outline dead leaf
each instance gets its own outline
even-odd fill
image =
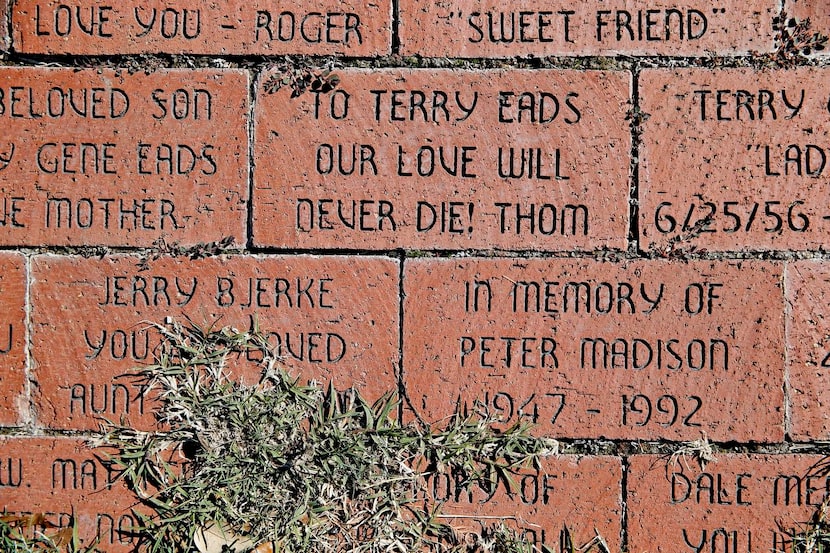
[[[60,530],[50,537],[54,544],[60,547],[71,544],[73,539],[74,533],[73,528],[69,527]]]
[[[237,534],[225,525],[221,525],[215,522],[212,522],[196,531],[194,535],[194,545],[200,553],[221,553],[228,550],[240,553],[250,550],[255,544],[250,538]]]
[[[260,544],[254,549],[250,553],[275,553],[275,545],[273,541],[267,541],[269,542],[264,542]]]

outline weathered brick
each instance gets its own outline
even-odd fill
[[[0,5],[0,51],[7,51],[10,44],[10,39],[8,35],[8,3],[3,1]]]
[[[782,265],[768,262],[694,262],[634,261],[617,264],[565,259],[419,259],[406,262],[404,278],[404,382],[413,407],[428,421],[437,421],[456,410],[487,412],[508,424],[523,420],[537,423],[539,432],[557,437],[690,440],[704,432],[714,440],[775,442],[783,439],[783,295],[780,287]]]
[[[702,471],[696,461],[688,457],[638,456],[631,457],[628,477],[627,522],[630,551],[674,552],[691,550],[705,552],[727,551],[756,552],[795,550],[792,537],[808,529],[811,517],[820,507],[830,490],[826,458],[818,455],[752,455],[718,454],[716,462],[708,463]]]
[[[778,10],[778,3],[768,0],[755,0],[748,2],[729,0],[712,5],[697,4],[693,2],[633,1],[615,5],[604,5],[593,2],[553,2],[527,1],[520,4],[507,4],[493,0],[478,2],[463,0],[444,2],[432,0],[402,0],[400,4],[401,52],[408,55],[463,57],[496,57],[566,55],[671,55],[704,56],[711,53],[736,54],[772,50],[772,20]]]
[[[136,539],[128,534],[138,523],[132,509],[146,512],[134,495],[124,487],[124,480],[117,480],[119,470],[95,450],[88,447],[81,439],[59,438],[0,437],[0,511],[15,514],[44,514],[50,523],[66,527],[76,521],[79,536],[87,545],[98,535],[101,550],[115,553],[133,551]]]
[[[514,484],[509,494],[504,481],[496,483],[481,478],[466,490],[457,486],[453,476],[440,473],[431,476],[426,483],[431,498],[442,502],[442,522],[448,523],[462,534],[466,532],[481,534],[482,528],[490,527],[501,522],[535,545],[537,551],[569,551],[559,547],[569,539],[578,548],[601,536],[611,551],[619,551],[622,519],[621,464],[618,458],[603,456],[582,457],[565,455],[542,459],[540,471],[526,469],[514,477]]]
[[[244,243],[247,203],[247,148],[248,78],[244,72],[233,70],[162,70],[149,74],[123,71],[0,67],[0,121],[5,132],[0,144],[0,203],[5,229],[0,236],[1,245],[78,245],[149,246],[159,239],[186,244],[215,241],[230,236],[237,243]]]
[[[826,37],[830,34],[830,10],[824,0],[787,0],[786,5],[786,10],[789,16],[796,17],[799,21],[803,21],[809,18],[810,24],[808,31],[810,36],[817,33]],[[830,54],[830,44],[825,44],[825,49],[814,53],[825,55]]]
[[[34,283],[32,289],[33,351],[37,392],[35,400],[42,424],[54,428],[97,429],[99,416],[118,421],[122,416],[142,428],[152,423],[152,401],[142,395],[143,388],[127,378],[118,378],[136,367],[152,363],[158,336],[148,329],[148,321],[163,323],[168,316],[183,322],[185,315],[195,322],[248,329],[255,319],[271,341],[288,371],[325,383],[332,381],[339,390],[355,385],[372,398],[397,387],[393,368],[398,362],[398,262],[384,258],[223,256],[197,260],[166,258],[148,262],[142,269],[136,256],[118,255],[99,260],[45,255],[33,258],[32,269]],[[256,383],[261,367],[242,358],[233,365],[245,380]]]
[[[389,54],[391,49],[391,1],[365,3],[348,0],[327,0],[311,4],[298,0],[281,1],[278,5],[265,0],[218,2],[207,0],[190,0],[173,4],[159,0],[142,1],[126,0],[105,5],[95,0],[77,0],[73,2],[60,2],[52,0],[18,0],[13,15],[13,40],[17,51],[31,53],[100,55],[107,54],[172,53],[231,55],[253,54],[266,55],[296,54],[366,56]]]
[[[0,403],[0,425],[14,425],[21,422],[21,409],[28,409],[25,394],[26,373],[25,368],[26,318],[25,312],[26,296],[26,280],[25,261],[23,257],[12,253],[0,253],[0,392],[4,399]]]
[[[254,243],[263,246],[315,248],[391,248],[581,250],[603,247],[625,248],[627,237],[630,135],[626,119],[632,78],[626,72],[538,70],[463,71],[390,69],[365,71],[356,69],[337,71],[341,83],[332,91],[295,94],[290,84],[271,94],[281,83],[282,73],[266,72],[257,88],[254,189]]]
[[[668,253],[675,249],[752,250],[816,249],[825,246],[830,217],[823,198],[822,177],[827,175],[828,134],[826,82],[830,73],[827,69],[803,68],[790,70],[706,69],[649,70],[642,73],[639,85],[645,119],[640,174],[640,222],[642,246]]]
[[[828,404],[830,400],[828,368],[830,364],[830,321],[826,307],[830,298],[830,264],[818,261],[800,261],[787,264],[785,286],[787,300],[789,305],[787,343],[788,388],[790,420],[790,434],[793,439],[801,441],[824,440],[830,437],[830,423],[827,419]]]

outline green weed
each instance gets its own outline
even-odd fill
[[[334,387],[301,382],[281,368],[263,333],[255,326],[248,331],[174,322],[153,327],[164,337],[154,364],[140,369],[136,375],[159,397],[158,420],[160,432],[140,432],[127,427],[111,426],[98,445],[108,447],[127,484],[154,513],[141,516],[141,545],[153,553],[181,553],[189,551],[231,551],[326,552],[402,552],[422,551],[520,553],[531,549],[502,523],[485,529],[475,540],[462,542],[452,527],[441,522],[441,504],[431,500],[424,484],[428,476],[438,472],[450,473],[461,487],[484,481],[512,489],[515,472],[538,466],[539,457],[554,449],[554,441],[531,436],[525,423],[496,432],[487,418],[455,416],[438,427],[421,423],[401,424],[398,419],[399,399],[391,392],[371,403],[355,390],[337,391]],[[230,375],[234,368],[252,358],[260,360],[261,376],[255,385],[244,385]]]

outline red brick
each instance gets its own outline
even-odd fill
[[[676,248],[727,250],[773,250],[822,248],[826,243],[826,232],[830,226],[830,213],[825,206],[822,180],[830,171],[823,161],[828,152],[828,136],[826,84],[830,73],[827,69],[801,68],[792,70],[758,71],[747,69],[689,69],[644,71],[640,80],[642,110],[649,116],[643,124],[644,134],[641,152],[640,191],[642,246],[666,252]],[[797,161],[785,163],[786,156]]]
[[[248,78],[244,72],[232,70],[163,70],[150,74],[121,71],[7,67],[0,69],[0,121],[6,133],[0,142],[0,216],[7,222],[0,238],[1,245],[79,245],[148,246],[162,237],[169,242],[194,243],[216,241],[228,236],[244,244],[248,174],[247,151]]]
[[[3,2],[0,6],[0,51],[7,51],[10,44],[10,40],[8,34],[8,6],[7,2]]]
[[[26,316],[25,312],[26,294],[26,282],[25,261],[22,256],[9,253],[0,253],[0,393],[4,399],[0,404],[0,425],[14,425],[21,422],[21,410],[29,410],[25,399],[26,365],[25,345],[26,341]]]
[[[420,259],[407,262],[404,278],[404,381],[410,400],[426,421],[436,421],[451,414],[455,408],[488,412],[508,424],[520,421],[537,422],[539,432],[553,437],[690,440],[706,433],[711,439],[771,442],[783,439],[783,295],[780,289],[782,266],[766,262],[697,262],[635,261],[617,264],[565,259]],[[605,354],[599,338],[609,343]]]
[[[275,4],[266,0],[215,2],[208,0],[191,0],[173,5],[160,0],[112,2],[106,8],[98,0],[77,0],[73,2],[59,2],[52,0],[20,0],[16,2],[13,18],[13,38],[16,49],[21,52],[51,54],[109,54],[176,53],[230,55],[254,54],[269,55],[294,54],[362,56],[390,54],[391,45],[391,1],[365,3],[352,0],[328,0],[311,4],[298,0],[288,0]]]
[[[711,6],[692,2],[630,1],[623,4],[599,5],[593,2],[557,2],[525,1],[512,6],[496,0],[481,2],[462,0],[443,2],[432,0],[403,0],[400,4],[401,52],[408,55],[463,57],[496,57],[566,55],[668,55],[705,56],[711,53],[736,54],[772,50],[772,20],[778,11],[778,3],[768,0],[739,1],[729,0]],[[666,16],[671,18],[667,27]]]
[[[146,428],[152,420],[152,401],[142,401],[141,388],[116,377],[153,361],[153,347],[158,339],[155,333],[146,334],[147,321],[163,323],[168,316],[183,322],[185,316],[200,324],[204,323],[248,329],[255,316],[262,330],[275,333],[272,340],[288,370],[343,389],[355,385],[372,398],[397,387],[393,368],[398,362],[398,265],[392,260],[379,258],[305,257],[219,257],[197,260],[166,258],[150,262],[146,271],[138,267],[139,257],[120,255],[98,260],[72,257],[38,256],[33,261],[33,352],[38,393],[35,399],[42,424],[54,428],[95,429],[101,416],[115,421],[125,414],[136,425]],[[241,360],[237,371],[255,382],[260,369]],[[131,402],[127,411],[124,396],[129,390]],[[250,301],[249,285],[253,285],[253,306]]]
[[[513,493],[508,493],[505,482],[501,482],[494,488],[490,482],[483,480],[475,483],[466,491],[456,487],[453,477],[441,473],[427,481],[427,488],[432,498],[442,501],[442,521],[449,524],[463,534],[470,532],[480,534],[482,528],[503,522],[535,545],[538,551],[560,551],[559,544],[565,543],[567,533],[577,548],[589,543],[598,534],[603,538],[611,551],[620,551],[621,520],[622,516],[621,465],[619,458],[600,456],[581,457],[566,455],[542,459],[541,471],[526,469],[514,477]]]
[[[629,551],[672,552],[694,550],[707,552],[722,551],[792,551],[792,533],[804,532],[812,515],[820,506],[830,488],[828,479],[826,458],[818,455],[742,455],[717,454],[717,461],[706,465],[703,471],[692,458],[670,458],[666,456],[636,456],[631,458],[628,478],[627,511]]]
[[[825,307],[830,299],[830,266],[826,262],[810,261],[787,263],[785,286],[787,300],[790,307],[788,311],[787,352],[789,410],[790,420],[790,436],[797,441],[827,440],[830,435],[830,422],[826,419],[830,395],[828,388],[830,381],[827,369],[830,365],[830,318]]]
[[[825,36],[830,35],[830,10],[824,0],[787,0],[786,5],[786,10],[789,16],[792,16],[802,21],[809,18],[810,22],[809,34],[818,33]],[[826,44],[824,50],[817,53],[825,55],[830,54],[830,44]]]
[[[112,553],[134,551],[135,544],[126,532],[138,524],[132,509],[146,512],[131,492],[124,488],[124,480],[116,481],[119,470],[79,439],[26,438],[0,437],[0,511],[18,514],[45,514],[49,523],[70,526],[74,514],[80,538],[87,544],[97,535],[101,549]]]
[[[623,72],[541,70],[537,71],[365,70],[339,70],[340,84],[332,93],[307,92],[293,98],[289,85],[270,95],[266,92],[282,78],[279,73],[266,73],[260,82],[256,111],[254,211],[254,243],[263,246],[318,248],[462,248],[560,250],[625,247],[628,217],[627,206],[630,136],[625,118],[630,96],[630,74]],[[508,171],[512,147],[518,171],[521,152],[533,159],[533,170],[517,178],[499,177],[499,152],[502,148],[503,172]],[[517,228],[516,210],[535,217],[521,220]],[[518,110],[519,101],[532,109]],[[419,150],[422,165],[416,168]],[[348,97],[348,113],[342,111]]]

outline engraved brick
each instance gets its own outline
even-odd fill
[[[511,4],[490,0],[479,2],[464,0],[441,2],[433,0],[405,0],[400,3],[401,52],[406,55],[465,57],[496,57],[566,55],[671,55],[704,56],[712,52],[734,54],[770,51],[773,47],[772,20],[778,11],[778,4],[769,0],[738,1],[727,0],[709,6],[692,2],[638,1],[607,5],[590,2],[542,2],[537,0]]]
[[[87,545],[98,535],[101,550],[115,553],[135,550],[136,540],[128,532],[139,524],[133,510],[148,512],[125,486],[123,480],[116,481],[119,473],[117,467],[105,460],[99,452],[88,447],[82,439],[57,438],[0,437],[0,511],[15,514],[43,514],[50,523],[66,527],[72,524],[73,516],[77,524],[79,537]]]
[[[648,115],[643,124],[640,181],[640,211],[641,245],[667,254],[675,249],[744,250],[816,249],[826,246],[830,217],[824,198],[823,178],[830,174],[827,118],[828,102],[826,84],[830,71],[817,68],[800,68],[792,70],[756,71],[749,69],[695,69],[643,71],[640,83],[642,110]]]
[[[438,421],[454,411],[488,413],[506,424],[524,421],[537,423],[539,432],[554,437],[687,440],[698,438],[704,432],[714,440],[775,442],[783,439],[783,300],[780,264],[764,262],[689,262],[681,265],[660,261],[635,261],[617,264],[563,259],[482,259],[460,260],[419,259],[406,262],[404,281],[404,382],[412,405],[426,421]]]
[[[147,329],[147,321],[162,323],[170,316],[183,323],[186,316],[195,322],[249,329],[255,319],[290,372],[344,389],[355,385],[371,398],[396,388],[394,368],[398,360],[398,273],[398,262],[381,258],[301,257],[219,257],[197,260],[165,258],[150,262],[142,269],[138,256],[118,255],[99,260],[70,257],[40,256],[33,259],[33,350],[38,393],[35,399],[41,424],[55,428],[96,429],[99,416],[118,421],[123,416],[142,428],[152,423],[152,401],[135,381],[117,376],[152,362],[158,335]],[[255,383],[262,367],[243,356],[233,362],[232,369],[246,382]]]
[[[626,119],[632,79],[626,72],[538,70],[463,71],[390,69],[337,71],[341,83],[332,91],[295,94],[291,86],[281,86],[281,73],[265,73],[257,88],[254,189],[254,243],[263,246],[315,248],[488,248],[548,250],[582,250],[600,247],[625,248],[627,231],[630,133]]]
[[[514,477],[514,484],[509,494],[504,481],[494,484],[486,479],[477,480],[467,491],[457,487],[453,477],[440,473],[431,476],[427,483],[427,489],[432,499],[442,501],[442,522],[448,523],[462,534],[470,532],[480,534],[483,529],[502,522],[532,544],[539,551],[569,551],[560,546],[569,540],[577,548],[587,545],[598,535],[603,538],[611,551],[619,551],[622,519],[621,465],[619,458],[602,456],[579,457],[570,455],[542,459],[540,470],[525,469]]]
[[[233,70],[161,70],[150,74],[121,71],[7,67],[0,69],[0,121],[5,131],[0,143],[0,205],[5,206],[5,230],[0,236],[1,245],[74,245],[149,246],[159,239],[186,244],[215,241],[231,236],[237,244],[245,241],[248,163],[247,154],[248,79],[244,72]]]
[[[327,0],[311,4],[297,0],[287,0],[277,4],[264,0],[244,2],[215,2],[208,0],[191,0],[172,4],[158,0],[144,1],[126,0],[105,5],[95,0],[77,0],[71,3],[46,0],[22,0],[15,3],[12,33],[16,51],[31,53],[100,55],[105,54],[171,53],[192,54],[241,55],[247,54],[270,55],[292,54],[366,56],[389,54],[391,49],[391,1],[363,3],[352,0]]]
[[[25,384],[26,380],[25,365],[26,322],[25,309],[26,282],[25,261],[23,257],[12,253],[1,253],[0,258],[0,390],[4,399],[0,404],[0,425],[14,425],[22,421],[20,410],[28,409],[25,397]]]
[[[797,18],[799,21],[810,20],[809,35],[813,35],[817,33],[826,37],[830,34],[830,10],[824,0],[788,0],[786,4],[786,10],[789,16]],[[823,55],[830,55],[830,44],[825,44],[825,49],[816,53]]]
[[[787,301],[791,307],[788,311],[787,357],[789,383],[788,387],[791,437],[798,441],[826,440],[830,436],[830,423],[827,419],[830,378],[827,373],[830,366],[830,323],[826,307],[830,298],[830,266],[826,262],[812,261],[787,263],[785,286]]]
[[[704,470],[690,457],[636,456],[631,458],[628,478],[627,519],[629,550],[663,552],[686,551],[795,551],[793,536],[803,533],[830,490],[826,458],[818,455],[754,455],[718,454],[716,462],[707,463]]]

